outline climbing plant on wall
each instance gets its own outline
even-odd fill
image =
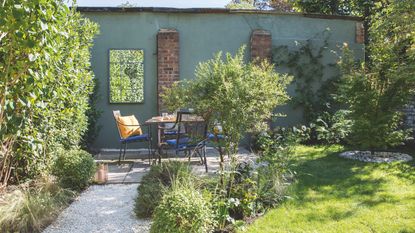
[[[273,47],[273,61],[278,69],[287,68],[290,75],[294,76],[294,80],[295,94],[292,98],[291,104],[295,107],[301,107],[304,111],[304,121],[308,123],[316,119],[323,112],[329,110],[333,102],[331,95],[336,89],[336,83],[339,77],[335,63],[324,63],[323,59],[324,53],[328,51],[328,35],[323,35],[323,40],[316,40],[310,39],[302,43],[298,41],[295,49],[285,45]],[[334,73],[329,77],[325,77],[327,73]]]

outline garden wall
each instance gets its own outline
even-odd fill
[[[196,65],[200,62],[212,58],[213,54],[221,50],[227,52],[235,53],[243,45],[247,45],[246,60],[250,60],[251,56],[270,59],[272,55],[272,48],[283,45],[294,48],[297,44],[311,39],[316,46],[323,45],[324,38],[328,39],[328,48],[324,54],[322,61],[327,64],[335,62],[338,57],[339,48],[346,42],[358,57],[363,57],[363,38],[360,19],[355,17],[347,17],[297,14],[288,14],[269,12],[228,10],[224,9],[177,9],[155,8],[77,8],[86,16],[100,25],[100,34],[96,37],[92,51],[92,68],[99,82],[100,99],[98,103],[98,108],[103,111],[99,123],[103,127],[94,145],[98,148],[119,148],[118,139],[118,133],[113,119],[112,110],[121,110],[123,115],[136,115],[142,123],[152,116],[157,115],[162,108],[158,100],[158,94],[162,86],[167,86],[176,80],[193,78]],[[144,49],[144,99],[143,103],[117,104],[109,104],[109,49]],[[290,105],[281,109],[288,116],[277,121],[278,125],[292,125],[300,123],[302,119],[301,109],[293,109]],[[325,71],[323,78],[328,78],[334,75],[335,69]],[[289,93],[294,96],[294,88],[290,88]],[[285,68],[278,67],[281,72]]]

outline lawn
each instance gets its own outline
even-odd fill
[[[277,208],[271,210],[248,227],[247,232],[343,232],[415,232],[415,171],[414,162],[404,164],[400,163],[388,164],[378,164],[358,162],[337,157],[337,153],[343,150],[342,146],[314,147],[298,146],[295,151],[295,160],[297,176],[297,180],[291,187],[288,194],[290,198]]]

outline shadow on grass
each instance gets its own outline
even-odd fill
[[[385,203],[391,204],[399,202],[399,198],[388,193],[387,189],[390,176],[395,176],[401,179],[413,180],[414,170],[413,166],[409,163],[382,164],[368,163],[337,157],[338,151],[327,148],[317,150],[312,150],[306,153],[300,153],[296,168],[297,176],[297,181],[292,190],[296,200],[293,205],[300,206],[308,206],[315,207],[314,204],[318,202],[324,203],[323,208],[306,214],[306,218],[311,221],[316,220],[322,221],[327,220],[339,220],[353,216],[357,208],[366,207],[373,207]],[[343,203],[348,203],[346,209],[338,209],[329,205]],[[385,170],[388,176],[377,175],[372,172],[376,171]]]

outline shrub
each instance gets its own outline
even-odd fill
[[[183,163],[175,161],[170,161],[172,162],[163,163],[159,165],[153,165],[148,173],[142,178],[141,183],[138,188],[138,195],[135,204],[135,212],[138,217],[143,218],[149,217],[153,214],[154,210],[158,205],[162,197],[162,190],[171,186],[172,180],[178,176],[186,177],[190,175],[190,171],[187,165]]]
[[[213,197],[213,207],[217,224],[217,230],[220,232],[233,232],[234,229],[241,227],[241,223],[245,220],[263,213],[269,208],[274,207],[286,197],[285,192],[288,185],[292,178],[288,154],[285,152],[277,155],[266,155],[269,157],[275,157],[265,161],[262,157],[258,163],[250,160],[238,163],[235,168],[225,172],[224,177],[224,181],[226,185],[226,190],[219,189],[217,184],[216,190],[212,191]]]
[[[364,149],[384,149],[402,144],[408,137],[408,131],[402,129],[402,108],[414,96],[415,76],[415,36],[414,29],[415,5],[412,0],[404,0],[400,1],[391,1],[386,4],[374,4],[378,9],[371,19],[370,33],[371,41],[368,47],[370,58],[369,63],[354,66],[354,58],[345,44],[344,54],[341,64],[344,82],[340,90],[344,90],[342,98],[351,111],[351,118],[354,122],[350,139],[351,143],[357,147]]]
[[[97,149],[93,148],[93,144],[100,131],[102,126],[98,122],[98,120],[102,114],[102,110],[98,109],[98,103],[101,99],[100,91],[99,86],[99,82],[97,78],[94,78],[94,84],[93,91],[90,93],[88,103],[89,107],[86,112],[87,120],[87,129],[85,133],[80,142],[81,148],[93,154],[97,152]]]
[[[192,181],[188,179],[178,178],[173,183],[171,188],[164,193],[160,203],[155,210],[153,221],[150,232],[155,233],[163,232],[166,233],[189,233],[196,232],[200,233],[211,232],[214,227],[214,216],[211,203],[201,192],[196,189]]]
[[[253,166],[253,162],[252,163],[246,162],[242,162],[238,164],[235,171],[233,179],[229,179],[229,197],[234,199],[237,203],[232,206],[229,206],[229,214],[233,219],[240,220],[246,217],[251,217],[257,213],[257,207],[256,203],[258,195],[257,192],[257,174]]]
[[[215,123],[219,123],[223,129],[223,133],[227,136],[221,140],[219,152],[222,163],[224,154],[232,155],[236,152],[239,142],[246,132],[259,130],[265,128],[267,120],[271,120],[275,108],[283,104],[289,99],[286,89],[287,85],[292,81],[291,77],[278,74],[272,65],[265,61],[261,63],[248,63],[244,62],[244,50],[244,46],[233,56],[227,52],[224,59],[221,52],[217,53],[214,58],[199,64],[196,69],[195,73],[196,79],[176,84],[171,89],[167,89],[163,96],[163,103],[171,110],[183,107],[191,107],[209,123],[209,129],[212,129]]]
[[[257,207],[258,211],[264,211],[269,208],[275,207],[286,198],[286,189],[289,184],[289,179],[291,174],[294,173],[290,170],[286,172],[288,173],[282,174],[274,166],[266,166],[258,168],[257,191]]]
[[[51,180],[48,176],[46,179],[43,178],[35,182],[26,183],[21,185],[14,190],[0,197],[0,220],[1,232],[20,232],[24,233],[41,232],[42,229],[53,221],[59,212],[71,201],[74,196],[74,192],[62,188]]]
[[[90,49],[95,35],[98,29],[97,25],[91,21],[82,17],[75,7],[71,9],[61,0],[50,0],[46,1],[3,1],[0,8],[0,90],[0,154],[5,155],[0,164],[0,182],[6,184],[11,178],[15,182],[34,177],[47,170],[54,159],[52,156],[57,147],[76,148],[87,126],[87,118],[85,114],[88,108],[88,96],[93,86],[93,75],[90,65]]]
[[[353,120],[349,119],[350,111],[346,110],[337,110],[333,115],[325,111],[316,121],[314,125],[316,133],[317,138],[320,142],[327,143],[331,144],[344,142],[351,132],[353,124]]]
[[[87,187],[91,179],[94,174],[96,165],[92,157],[88,152],[81,150],[72,150],[67,152],[60,152],[54,164],[52,172],[57,178],[59,182],[63,188],[68,188],[76,191],[80,191]]]
[[[292,169],[292,163],[291,158],[292,150],[296,144],[309,139],[310,129],[304,126],[299,128],[293,127],[292,129],[278,128],[270,134],[265,133],[261,135],[258,140],[259,146],[261,149],[260,156],[257,162],[258,164],[256,169],[257,175],[257,205],[257,210],[263,210],[275,206],[285,198],[285,190],[287,186],[292,180],[294,173]]]
[[[261,154],[268,153],[268,150],[272,150],[271,154],[276,151],[287,150],[291,149],[295,145],[299,143],[304,142],[310,139],[311,128],[307,127],[303,125],[299,127],[292,127],[288,128],[282,127],[277,127],[272,130],[264,131],[260,133],[255,135],[253,140],[252,149],[259,152]]]

